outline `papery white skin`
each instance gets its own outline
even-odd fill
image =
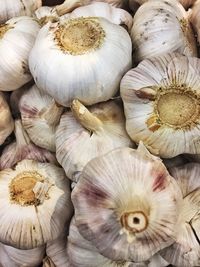
[[[63,267],[70,267],[68,256],[66,250],[67,235],[66,234],[62,234],[59,238],[53,241],[49,242],[47,242],[46,247],[46,254],[56,266]]]
[[[155,254],[150,260],[150,264],[149,262],[148,267],[166,267],[170,264],[160,256],[158,252],[157,254]]]
[[[11,168],[18,162],[24,159],[30,159],[35,160],[41,162],[48,162],[53,164],[57,164],[57,161],[54,154],[47,150],[42,148],[38,147],[31,142],[26,132],[23,128],[21,121],[22,120],[16,120],[15,123],[15,131],[16,141],[13,142],[5,147],[2,153],[0,160],[0,170],[6,169],[7,168]]]
[[[176,237],[176,242],[171,246],[161,251],[161,255],[170,263],[176,266],[185,267],[191,267],[200,265],[200,248],[199,243],[200,233],[199,229],[200,223],[199,209],[200,201],[200,165],[196,163],[190,163],[180,167],[171,168],[170,173],[177,181],[184,197],[178,220],[178,229]]]
[[[59,162],[64,169],[68,177],[75,182],[77,182],[82,170],[89,161],[94,158],[104,154],[118,147],[132,147],[133,144],[126,132],[125,127],[125,120],[122,109],[113,101],[98,104],[93,106],[87,110],[79,101],[74,101],[72,105],[72,109],[76,107],[78,108],[77,114],[75,115],[71,112],[67,112],[62,115],[59,126],[57,127],[56,136],[56,156]]]
[[[3,93],[0,92],[0,145],[2,145],[7,137],[11,134],[14,128],[14,123],[10,110],[9,106]]]
[[[4,246],[1,242],[0,245],[0,267],[20,267],[20,266],[11,260],[6,252],[4,248]]]
[[[169,174],[159,158],[152,156],[141,143],[136,151],[130,148],[124,148],[116,149],[100,157],[94,159],[89,162],[83,170],[79,181],[72,192],[72,199],[75,209],[75,219],[79,232],[97,248],[101,254],[114,260],[141,261],[146,261],[157,252],[161,249],[168,246],[174,242],[175,228],[180,202],[182,200],[180,190],[175,180]],[[132,216],[139,213],[145,220],[146,224],[139,219],[140,230],[132,232],[128,228],[130,221],[123,223],[123,216]]]
[[[120,262],[114,261],[105,257],[99,253],[97,249],[92,245],[92,243],[81,236],[75,223],[75,219],[73,218],[70,224],[69,234],[68,238],[67,247],[67,251],[70,262],[70,266],[75,267],[148,267],[147,263],[137,263],[122,261]]]
[[[131,54],[132,47],[131,40],[126,30],[119,26],[114,24],[103,18],[93,18],[98,24],[98,21],[105,32],[106,36],[101,46],[94,51],[79,55],[76,56],[63,52],[57,43],[57,41],[53,39],[56,31],[59,27],[59,23],[49,24],[45,25],[39,32],[34,46],[30,54],[29,61],[29,66],[37,87],[53,97],[60,104],[64,106],[70,106],[73,99],[78,99],[86,105],[90,105],[107,100],[114,96],[119,88],[120,81],[124,73],[131,68],[132,63]],[[70,19],[66,19],[65,22],[66,22]],[[61,22],[63,26],[64,21]]]
[[[56,239],[60,235],[66,224],[70,219],[73,210],[70,199],[69,181],[64,174],[64,171],[60,168],[48,163],[40,163],[30,160],[24,160],[17,164],[15,170],[7,169],[0,172],[0,231],[0,240],[4,243],[20,249],[31,249],[43,245],[48,241]],[[36,183],[33,189],[35,195],[41,202],[38,206],[30,205],[21,206],[22,205],[12,201],[10,197],[10,192],[9,185],[12,179],[23,172],[36,172],[46,179],[44,183]],[[47,192],[41,188],[42,185],[47,186]]]
[[[32,16],[33,12],[42,5],[42,1],[40,0],[1,0],[0,11],[0,23],[4,23],[9,19],[14,17],[23,16]]]
[[[24,94],[20,100],[19,107],[21,114],[22,122],[23,126],[27,132],[32,142],[41,147],[51,151],[55,152],[55,135],[56,127],[60,119],[60,117],[63,111],[63,107],[57,105],[57,104],[52,97],[42,92],[40,92],[36,85],[34,85]]]
[[[182,5],[175,0],[159,1],[161,0],[149,0],[140,7],[137,11],[134,17],[133,22],[133,26],[131,32],[131,36],[133,44],[135,51],[135,57],[138,62],[146,58],[161,55],[165,53],[174,52],[178,52],[185,55],[190,56],[197,56],[197,51],[195,39],[191,28],[188,19],[187,14]]]
[[[154,125],[153,123],[148,126],[148,121],[155,114],[154,109],[154,99],[148,99],[152,97],[156,98],[159,87],[167,92],[171,85],[179,87],[180,91],[181,84],[190,90],[190,91],[198,95],[200,91],[199,87],[200,79],[200,60],[196,58],[188,57],[175,53],[171,53],[162,56],[144,60],[135,68],[126,73],[121,82],[121,95],[124,105],[126,121],[126,129],[132,140],[138,143],[141,139],[153,154],[157,154],[164,158],[170,158],[184,153],[195,154],[200,154],[199,137],[200,133],[199,122],[191,126],[191,129],[176,129],[161,122],[155,121],[155,125],[158,128],[152,129]],[[139,95],[144,88],[144,95]],[[178,105],[177,108],[181,108]]]
[[[133,11],[133,7],[135,7],[135,4],[141,5],[148,1],[149,0],[129,0],[129,6]],[[180,3],[186,8],[190,7],[191,5],[195,3],[196,0],[179,0]]]
[[[10,91],[15,90],[19,88],[32,79],[28,66],[28,57],[34,43],[40,27],[36,20],[30,17],[25,17],[21,17],[13,18],[6,22],[6,26],[10,27],[6,33],[0,37],[0,90],[3,91]],[[1,31],[1,24],[0,29]]]
[[[11,260],[12,261],[17,264],[17,266],[37,267],[38,265],[42,263],[43,258],[45,254],[45,245],[40,247],[35,248],[30,250],[25,250],[17,249],[13,247],[2,244],[1,245],[2,249],[6,252],[8,256]]]

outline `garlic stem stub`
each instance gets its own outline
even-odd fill
[[[66,174],[72,181],[77,182],[81,172],[87,163],[92,159],[119,147],[133,147],[133,144],[126,132],[125,127],[125,120],[122,109],[113,100],[103,103],[96,104],[88,109],[77,100],[73,100],[71,108],[72,112],[69,111],[63,114],[61,118],[60,123],[57,128],[56,135],[56,156],[59,162],[64,169]]]
[[[13,142],[5,147],[2,153],[0,160],[0,170],[1,170],[14,167],[17,163],[18,162],[24,159],[30,159],[35,160],[41,162],[49,162],[53,164],[57,164],[57,161],[55,155],[51,152],[45,149],[38,147],[31,142],[26,132],[23,128],[21,121],[22,120],[15,120],[15,133],[16,141]]]
[[[176,235],[175,243],[169,247],[160,252],[162,256],[170,263],[178,267],[185,267],[200,266],[200,248],[199,244],[200,236],[200,218],[199,214],[200,196],[200,182],[199,178],[200,174],[200,165],[196,163],[190,163],[180,167],[171,168],[170,172],[177,181],[181,189],[183,196],[183,204],[181,205],[181,209],[179,213],[177,234]]]
[[[53,152],[55,152],[56,148],[55,143],[55,136],[56,126],[58,125],[61,115],[63,111],[63,107],[57,104],[54,99],[50,96],[40,91],[35,84],[22,96],[20,100],[19,107],[21,114],[22,122],[23,126],[27,132],[31,141],[40,147],[44,148]]]
[[[0,172],[0,241],[8,245],[21,249],[31,249],[43,245],[47,242],[58,238],[71,217],[72,213],[72,207],[70,199],[69,180],[66,178],[62,169],[48,163],[40,163],[30,160],[23,160],[16,165],[15,169],[6,169]]]
[[[130,148],[122,148],[116,149],[100,157],[91,160],[82,171],[81,178],[72,192],[72,199],[75,209],[75,218],[76,224],[81,235],[92,243],[102,255],[113,260],[123,260],[136,262],[149,260],[153,255],[161,249],[171,245],[174,241],[176,223],[180,202],[182,198],[180,190],[175,180],[169,174],[159,158],[151,155],[141,143],[136,151]]]
[[[153,154],[157,154],[164,158],[170,158],[184,153],[195,154],[200,153],[199,138],[200,132],[199,128],[200,120],[200,93],[199,89],[200,75],[199,69],[200,61],[198,58],[188,57],[175,53],[171,53],[159,57],[155,57],[143,61],[135,68],[126,73],[121,82],[121,95],[124,105],[126,121],[126,128],[129,135],[137,144],[141,139]]]
[[[25,16],[32,16],[33,12],[42,5],[42,0],[1,0],[0,11],[0,23],[4,23],[8,20],[14,17]]]
[[[140,7],[137,11],[134,17],[133,22],[133,26],[131,32],[131,36],[133,44],[134,54],[136,61],[139,62],[144,59],[156,56],[163,55],[164,53],[177,52],[189,56],[197,56],[197,50],[195,38],[189,21],[187,13],[179,2],[175,0],[168,0],[164,1],[156,0],[149,0]]]
[[[40,27],[36,20],[30,17],[22,16],[24,17],[19,17],[13,18],[8,21],[4,24],[0,24],[0,78],[0,91],[10,91],[15,90],[19,88],[28,82],[32,79],[28,66],[28,57],[31,49],[34,43]]]
[[[38,35],[34,46],[30,54],[29,61],[29,66],[35,82],[39,89],[50,95],[60,104],[64,106],[70,106],[74,99],[78,99],[86,105],[90,105],[107,100],[116,94],[119,88],[120,81],[125,72],[129,70],[132,64],[131,53],[132,47],[131,40],[126,30],[119,26],[114,24],[103,18],[95,17],[80,17],[82,18],[68,19],[55,23],[49,23],[42,27]]]

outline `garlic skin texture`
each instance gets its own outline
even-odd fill
[[[58,125],[61,115],[63,111],[63,107],[57,104],[54,99],[50,96],[40,91],[35,84],[22,96],[19,103],[19,107],[21,114],[22,122],[23,126],[27,132],[32,142],[38,146],[44,148],[53,152],[56,150],[55,143],[55,136],[56,126]]]
[[[64,169],[66,174],[72,181],[77,182],[79,178],[81,171],[90,160],[106,153],[118,147],[131,147],[133,144],[126,132],[125,127],[125,120],[122,109],[114,101],[110,101],[92,106],[88,109],[77,100],[74,100],[71,108],[73,112],[67,112],[62,115],[59,126],[57,127],[56,136],[56,156],[58,161]]]
[[[108,100],[117,93],[122,76],[131,68],[132,62],[131,52],[132,48],[131,40],[126,30],[119,26],[114,24],[103,18],[97,17],[82,17],[84,18],[68,19],[54,23],[49,23],[42,27],[36,39],[35,45],[31,51],[29,59],[29,66],[36,84],[42,91],[50,95],[60,104],[64,106],[70,106],[74,99],[78,99],[86,105],[90,105]]]
[[[67,251],[70,263],[70,266],[75,267],[138,267],[147,267],[147,264],[143,263],[137,264],[137,263],[122,261],[117,262],[107,258],[101,255],[98,251],[91,243],[91,242],[82,237],[80,234],[73,218],[70,225],[69,235],[67,245]]]
[[[81,235],[92,243],[102,255],[116,261],[134,261],[136,262],[149,260],[159,250],[172,244],[174,240],[175,228],[181,195],[180,190],[175,180],[169,174],[159,158],[151,155],[141,143],[136,151],[130,148],[124,148],[116,149],[100,157],[91,160],[82,171],[80,180],[72,192],[72,201],[75,208],[75,218],[76,224]]]
[[[0,267],[21,267],[18,265],[10,259],[3,246],[4,246],[1,242],[0,245]]]
[[[200,62],[198,58],[187,57],[176,53],[173,53],[149,59],[143,61],[135,68],[126,73],[121,82],[121,95],[124,105],[126,121],[126,128],[129,135],[137,144],[141,139],[144,143],[153,154],[157,154],[164,158],[171,158],[184,153],[195,154],[200,154],[199,138],[200,132],[199,128],[200,120],[199,114],[200,114],[199,90],[200,74],[199,70]]]
[[[148,1],[149,0],[129,0],[129,8],[130,6],[131,10],[135,10],[132,8],[135,7],[136,4],[141,5]],[[179,1],[183,6],[183,7],[187,9],[188,8],[194,4],[196,0],[179,0]]]
[[[42,5],[42,1],[40,0],[1,0],[0,11],[0,23],[4,23],[8,20],[14,17],[25,16],[32,16],[33,12]]]
[[[15,169],[6,169],[0,172],[0,241],[5,244],[21,249],[31,249],[43,245],[47,242],[55,239],[59,237],[65,226],[69,221],[71,217],[73,208],[71,204],[70,197],[69,181],[64,174],[64,171],[60,168],[48,163],[40,163],[30,160],[23,160],[16,165]]]
[[[6,139],[12,132],[14,128],[14,123],[10,110],[9,106],[3,93],[0,92],[0,145],[2,145]]]
[[[10,91],[15,90],[19,88],[32,79],[28,66],[28,57],[31,49],[34,43],[40,27],[36,20],[30,17],[22,16],[24,17],[19,17],[13,18],[8,21],[4,24],[0,24],[0,78],[0,91]]]
[[[27,267],[38,267],[38,265],[42,263],[43,258],[45,254],[45,246],[38,247],[30,250],[25,250],[17,249],[13,247],[2,244],[1,243],[1,248],[3,249],[10,259],[12,261],[18,265],[16,266],[22,267],[20,266]],[[8,266],[10,267],[10,265],[6,265]]]
[[[187,267],[200,266],[200,248],[199,244],[200,234],[200,218],[199,214],[200,196],[200,165],[196,163],[189,163],[184,166],[173,168],[169,171],[177,181],[181,189],[184,198],[181,207],[177,225],[177,229],[176,240],[174,244],[159,253],[170,263],[178,267]]]
[[[45,257],[44,261],[43,259],[43,263],[42,267],[57,267],[55,265],[49,257]]]
[[[189,18],[194,29],[197,34],[197,38],[199,44],[200,42],[200,18],[199,20],[200,12],[200,1],[198,0],[192,8],[192,10],[190,14]]]
[[[57,161],[54,154],[49,151],[36,146],[30,140],[26,132],[23,128],[21,121],[22,120],[16,120],[15,123],[15,131],[16,141],[13,142],[5,147],[0,158],[0,170],[13,167],[17,164],[16,163],[24,159],[30,159],[35,160],[41,162],[49,162],[53,164],[57,164]]]
[[[131,32],[131,38],[132,38],[135,60],[138,62],[150,57],[162,55],[165,53],[174,52],[178,52],[185,55],[190,56],[197,56],[197,51],[196,44],[193,32],[189,22],[187,14],[181,4],[174,0],[168,0],[164,1],[156,0],[149,0],[140,7],[137,11],[134,17],[133,22],[133,26]]]
[[[186,9],[190,7],[194,4],[196,0],[179,0],[179,1]]]

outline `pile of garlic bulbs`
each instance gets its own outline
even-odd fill
[[[200,60],[199,56],[200,30],[200,0],[195,0],[13,0],[1,0],[0,7],[0,267],[168,267],[200,267]]]

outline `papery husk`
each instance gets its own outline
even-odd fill
[[[182,200],[181,193],[177,183],[169,174],[159,158],[151,155],[146,149],[142,143],[137,150],[126,148],[116,149],[100,157],[94,159],[89,162],[83,170],[80,179],[78,183],[72,192],[72,199],[75,209],[75,216],[76,224],[81,235],[92,243],[99,251],[104,256],[114,260],[123,260],[139,262],[148,260],[157,252],[163,248],[171,245],[174,241],[176,224],[179,210],[179,206]]]

